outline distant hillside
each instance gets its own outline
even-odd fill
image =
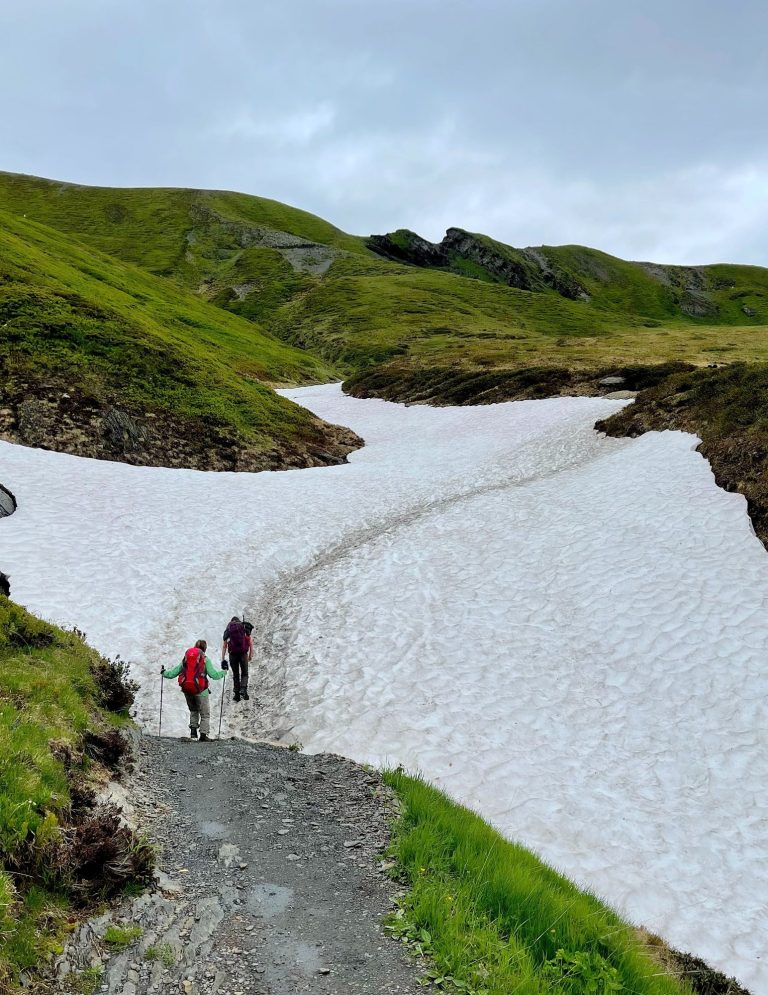
[[[617,373],[628,390],[648,389],[687,371],[694,383],[707,366],[768,361],[768,269],[722,264],[695,268],[627,261],[581,246],[517,248],[453,227],[438,244],[405,230],[365,239],[349,235],[312,214],[262,198],[220,191],[96,188],[0,173],[0,208],[10,213],[0,247],[0,283],[6,324],[17,338],[0,342],[9,379],[0,429],[32,440],[40,436],[24,398],[32,398],[49,426],[62,411],[77,423],[68,442],[43,435],[48,444],[131,459],[169,460],[175,465],[204,465],[210,451],[213,466],[301,465],[338,459],[355,442],[274,396],[267,385],[347,377],[345,388],[355,394],[424,403],[477,403],[569,393],[606,393],[602,380]],[[132,429],[112,407],[142,422],[144,456],[130,452]],[[745,427],[754,423],[749,399],[742,390],[737,404]],[[87,442],[75,442],[85,417]]]
[[[33,445],[130,462],[215,469],[255,469],[335,463],[360,442],[349,431],[330,426],[275,394],[268,384],[297,384],[331,379],[332,370],[314,357],[284,345],[253,324],[223,312],[189,292],[31,220],[0,212],[0,371],[2,375],[1,436]]]
[[[361,240],[308,213],[263,198],[217,191],[93,188],[0,173],[0,205],[182,286],[318,357],[344,373],[362,375],[371,368],[392,361],[390,384],[393,390],[405,371],[559,369],[598,372],[610,367],[684,361],[699,365],[722,360],[758,361],[768,356],[768,270],[744,266],[679,267],[627,262],[593,249],[575,246],[518,249],[453,227],[438,245],[405,230]],[[387,370],[376,368],[377,383]]]
[[[568,299],[586,302],[598,308],[660,319],[686,318],[701,319],[732,325],[759,325],[768,322],[768,270],[757,267],[718,265],[688,267],[624,261],[597,250],[579,246],[513,248],[483,235],[470,233],[458,228],[450,228],[441,243],[434,244],[407,230],[369,238],[367,243],[371,249],[386,258],[425,268],[447,271],[460,275],[537,293],[556,293]]]

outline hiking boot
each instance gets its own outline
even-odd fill
[[[249,700],[249,696],[248,691],[244,690],[241,692],[241,696],[243,700]]]
[[[210,739],[208,735],[203,733],[201,733],[199,737],[200,742],[205,742],[210,741]]]
[[[234,691],[233,694],[233,701],[238,703],[241,699],[241,695],[239,691]]]
[[[198,732],[197,728],[193,727],[190,727],[190,739],[194,740],[198,738]]]

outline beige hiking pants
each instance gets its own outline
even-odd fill
[[[210,729],[210,695],[193,694],[184,692],[184,694],[190,714],[190,729],[195,729],[199,728],[201,734],[209,735]]]

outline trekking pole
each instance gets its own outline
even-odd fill
[[[158,738],[161,734],[162,722],[163,694],[164,686],[164,678],[161,672],[161,682],[160,705],[159,725],[158,730]]]
[[[226,677],[226,672],[223,679],[220,712],[220,716],[218,732],[219,739],[221,735],[221,731],[223,712],[223,708],[225,695]]]

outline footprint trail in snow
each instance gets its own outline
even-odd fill
[[[3,561],[18,600],[54,620],[83,628],[101,651],[129,658],[143,683],[140,716],[150,726],[157,718],[157,669],[197,637],[218,645],[225,620],[245,606],[255,606],[262,666],[254,680],[262,708],[239,714],[227,703],[228,731],[281,730],[311,751],[332,750],[359,760],[413,766],[633,918],[737,977],[758,995],[768,992],[765,957],[768,823],[768,679],[766,675],[768,558],[750,530],[743,498],[719,490],[692,437],[678,433],[652,434],[633,441],[600,439],[591,426],[619,405],[599,399],[559,399],[475,408],[432,409],[345,398],[335,386],[288,392],[322,417],[351,426],[368,442],[347,466],[255,475],[136,468],[1,445],[0,480],[19,498],[19,512],[2,523]],[[172,700],[163,728],[181,733],[185,724],[183,701]]]

